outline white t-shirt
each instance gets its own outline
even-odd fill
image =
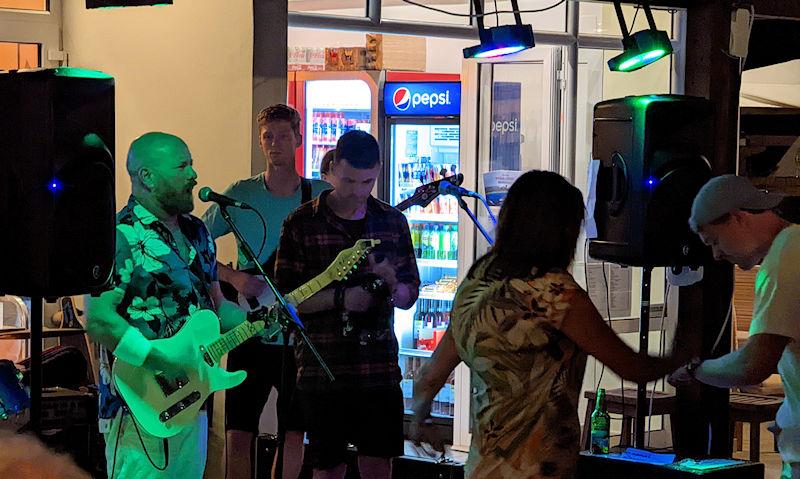
[[[778,371],[781,377],[785,393],[785,399],[777,414],[776,421],[782,431],[779,437],[779,451],[784,462],[800,462],[800,225],[791,225],[777,235],[763,261],[755,280],[755,298],[753,318],[749,332],[750,336],[762,333],[774,334],[788,337],[792,339],[785,348],[778,364]]]

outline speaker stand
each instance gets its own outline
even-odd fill
[[[30,297],[31,303],[30,330],[30,373],[29,377],[30,383],[30,429],[38,436],[41,432],[42,390],[42,349],[44,312],[43,307],[43,298],[39,296]]]
[[[642,272],[641,295],[639,326],[639,354],[647,354],[649,349],[650,296],[651,284],[652,266],[644,266]],[[648,413],[647,390],[647,383],[637,383],[635,429],[635,436],[634,443],[636,448],[643,449],[645,446],[645,417]]]

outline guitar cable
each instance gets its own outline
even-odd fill
[[[131,422],[134,426],[136,432],[140,443],[145,454],[153,468],[159,471],[165,471],[169,465],[169,445],[168,438],[163,438],[164,454],[164,466],[160,467],[156,466],[145,445],[139,429],[134,418],[131,414]],[[130,414],[127,408],[123,406],[120,418],[120,423],[118,427],[115,442],[114,455],[112,463],[111,474],[110,479],[114,478],[117,456],[119,441],[123,426],[124,417],[126,413]]]

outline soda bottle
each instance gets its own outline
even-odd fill
[[[458,245],[458,233],[457,226],[453,225],[451,227],[451,244],[450,257],[449,259],[453,260],[457,259]]]
[[[609,450],[610,418],[605,407],[605,389],[601,388],[597,392],[595,408],[591,416],[591,454],[608,454]]]
[[[336,142],[341,133],[340,134],[338,119],[338,114],[335,112],[331,112],[329,118],[330,118],[329,135],[329,140],[331,143]]]
[[[319,141],[322,143],[328,143],[329,141],[330,118],[328,112],[323,112],[325,113],[320,113],[320,134]]]
[[[431,246],[430,259],[438,259],[439,250],[440,234],[440,230],[438,225],[433,225],[431,233]]]
[[[417,309],[414,317],[412,329],[413,345],[414,349],[419,349],[419,342],[420,332],[423,326],[423,322],[422,305],[425,300],[417,300]]]
[[[313,112],[312,117],[312,139],[315,143],[320,141],[320,125],[321,127],[320,112]]]
[[[421,225],[422,228],[421,241],[419,258],[429,259],[430,232],[430,231],[426,223]]]
[[[445,225],[441,237],[440,252],[441,254],[440,259],[452,259],[452,255],[451,250],[452,249],[451,236],[452,234],[450,225]]]

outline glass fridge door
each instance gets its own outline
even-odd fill
[[[327,151],[334,148],[339,137],[348,131],[355,129],[371,132],[372,94],[369,85],[363,80],[315,80],[306,82],[306,97],[305,108],[306,128],[304,140],[306,145],[304,163],[304,173],[306,177],[320,179],[320,166],[322,158]]]
[[[449,325],[450,313],[457,283],[458,249],[458,207],[454,197],[439,196],[426,206],[413,206],[405,210],[415,249],[421,281],[419,299],[410,310],[395,310],[395,330],[400,348],[400,366],[403,374],[402,387],[406,409],[410,409],[415,373],[431,355]],[[444,120],[412,119],[403,120],[389,119],[388,126],[389,173],[390,177],[389,199],[393,206],[412,196],[417,186],[459,173],[459,127],[457,119]],[[455,391],[454,374],[433,402],[432,415],[452,418],[454,413]]]

